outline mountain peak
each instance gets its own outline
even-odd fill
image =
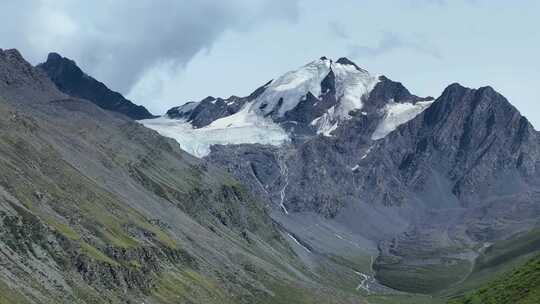
[[[201,101],[203,102],[212,102],[216,100],[216,98],[212,96],[208,96]]]
[[[366,70],[361,68],[355,63],[349,59],[345,57],[340,57],[336,62],[336,63],[344,65],[350,65],[355,67],[358,71],[367,72]]]
[[[60,99],[66,97],[59,92],[51,81],[39,69],[35,69],[31,64],[26,61],[17,49],[0,50],[0,91],[6,99],[19,102],[24,102],[49,101],[55,99]]]
[[[63,58],[61,55],[55,52],[50,52],[47,57],[47,61],[55,60],[59,60]]]
[[[46,61],[38,66],[43,69],[62,91],[63,87],[56,80],[63,75],[63,77],[68,78],[74,79],[83,77],[85,74],[78,66],[74,60],[64,57],[58,53],[52,52],[48,54]]]
[[[335,62],[337,63],[345,65],[349,65],[358,66],[355,63],[346,57],[342,57],[340,58]]]
[[[54,52],[52,52],[48,54],[46,62],[43,64],[56,65],[60,65],[71,66],[81,71],[82,74],[82,72],[74,60],[71,59],[63,56],[61,54]]]
[[[48,54],[46,62],[38,65],[49,77],[61,91],[69,95],[88,100],[104,109],[117,112],[125,115],[135,120],[153,118],[155,117],[145,108],[134,104],[130,101],[126,99],[119,93],[111,90],[104,84],[86,74],[78,66],[74,60],[64,57],[57,53],[52,52]]]
[[[24,59],[20,52],[16,49],[8,49],[4,50],[0,49],[0,53],[1,51],[6,57],[15,58],[20,60],[24,60]]]

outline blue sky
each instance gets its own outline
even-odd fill
[[[34,64],[44,59],[48,51],[57,51],[76,60],[87,72],[156,113],[162,113],[170,107],[211,95],[215,96],[246,95],[266,81],[324,55],[335,58],[346,56],[374,74],[383,74],[394,80],[403,82],[414,94],[438,96],[448,84],[455,82],[472,87],[490,85],[507,97],[539,130],[540,126],[540,18],[540,1],[458,0],[393,0],[372,1],[350,0],[323,1],[319,0],[215,0],[141,1],[138,9],[129,10],[131,1],[92,1],[82,7],[79,1],[22,0],[35,15],[25,28],[0,28],[0,48],[18,47]],[[5,19],[16,14],[24,5],[0,4],[0,17]],[[99,2],[109,3],[106,10]]]

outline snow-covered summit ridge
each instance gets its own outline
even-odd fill
[[[330,136],[332,131],[336,129],[339,122],[350,118],[350,111],[362,109],[364,101],[379,81],[379,77],[371,74],[346,58],[341,58],[335,61],[326,57],[322,57],[294,70],[290,71],[261,87],[248,97],[242,98],[234,96],[228,99],[208,97],[199,102],[192,102],[173,108],[167,112],[168,118],[185,119],[192,124],[195,129],[207,126],[213,121],[236,113],[247,107],[247,114],[267,118],[281,125],[288,124],[297,126],[295,130],[287,129],[293,133],[301,129],[308,132]]]
[[[405,88],[400,88],[401,84],[393,82],[386,78],[371,74],[345,57],[334,61],[324,56],[295,70],[286,73],[260,87],[250,95],[245,97],[232,96],[227,99],[208,97],[198,102],[192,102],[170,109],[164,117],[140,122],[166,136],[175,138],[185,150],[198,157],[202,157],[208,154],[212,145],[243,144],[265,144],[277,146],[289,141],[316,135],[333,136],[336,129],[346,120],[351,119],[361,113],[378,124],[376,131],[372,134],[372,139],[376,140],[384,137],[400,125],[412,119],[431,104],[411,95],[410,99],[401,99],[394,101],[384,95],[396,89],[406,91],[399,97],[409,94]]]
[[[334,61],[324,56],[296,70],[288,72],[270,83],[262,94],[252,103],[252,108],[266,116],[282,117],[289,111],[297,107],[300,102],[310,93],[320,99],[329,92],[322,92],[322,83],[327,77],[332,77],[335,84],[335,98],[337,102],[335,106],[327,111],[318,121],[328,120],[336,122],[340,119],[346,119],[350,111],[362,109],[362,98],[368,95],[378,81],[378,76],[374,76],[359,67],[351,61],[345,58]],[[314,121],[313,125],[323,126]]]

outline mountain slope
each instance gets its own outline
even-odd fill
[[[177,144],[127,118],[101,109],[89,101],[74,98],[60,92],[41,71],[30,66],[16,50],[0,51],[0,77],[3,81],[0,97],[0,303],[131,303],[281,303],[285,294],[295,294],[301,303],[315,303],[319,297],[330,303],[360,303],[364,302],[337,288],[326,287],[299,262],[285,233],[270,219],[265,208],[236,181],[221,170],[182,151]]]
[[[91,101],[103,109],[109,110],[123,114],[135,120],[152,118],[155,117],[146,108],[134,104],[130,101],[126,99],[120,94],[109,89],[105,85],[86,74],[79,68],[73,60],[63,57],[56,53],[50,53],[47,58],[46,62],[39,64],[38,67],[47,73],[47,74],[61,91],[71,96],[84,99]]]

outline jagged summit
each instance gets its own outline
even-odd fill
[[[335,62],[342,64],[347,64],[356,66],[356,64],[347,58],[346,57],[342,57],[340,58]]]
[[[360,71],[362,71],[367,72],[367,71],[359,67],[357,64],[345,57],[341,57],[335,62],[337,63],[345,65],[351,65],[353,66]]]
[[[103,109],[114,111],[125,115],[133,119],[146,119],[155,117],[146,108],[134,104],[130,101],[124,98],[121,94],[111,90],[104,84],[96,80],[82,71],[77,65],[75,61],[53,52],[48,55],[47,61],[37,66],[45,71],[52,80],[61,91],[72,96],[88,100],[96,104]]]
[[[242,98],[233,96],[227,99],[208,97],[199,102],[190,102],[167,111],[166,117],[153,121],[144,121],[146,125],[171,135],[169,126],[175,124],[183,124],[189,129],[193,129],[195,140],[198,132],[204,133],[205,139],[212,138],[206,131],[219,129],[220,139],[210,141],[221,144],[255,142],[269,144],[280,144],[287,140],[302,141],[319,135],[331,137],[338,128],[359,114],[369,116],[369,126],[363,132],[368,136],[375,132],[374,139],[382,138],[399,125],[409,120],[429,106],[432,99],[421,98],[413,95],[398,82],[394,82],[387,78],[372,74],[360,68],[352,61],[344,57],[335,61],[324,56],[296,69],[290,71],[260,87],[250,95]],[[172,136],[184,142],[184,147],[191,146],[185,142],[186,128],[182,127],[182,132],[173,132]],[[247,136],[223,136],[244,127]],[[272,130],[272,135],[265,136],[265,130]],[[204,148],[205,153],[209,152],[209,148]],[[175,120],[167,122],[167,118]]]
[[[47,59],[46,61],[50,63],[53,62],[59,62],[64,61],[69,62],[72,66],[76,66],[76,62],[74,60],[64,57],[59,54],[55,52],[50,52],[47,57]]]
[[[333,60],[333,59],[326,56],[322,56],[318,59],[321,61],[328,61],[332,63],[335,63],[345,65],[350,65],[355,66],[357,69],[366,71],[365,70],[361,68],[354,62],[348,58],[346,57],[341,57],[337,60]]]
[[[291,121],[298,123],[310,123],[316,118],[321,116],[333,106],[337,107],[332,110],[335,120],[345,118],[351,110],[361,108],[361,99],[365,97],[378,81],[377,77],[370,75],[367,71],[360,69],[353,63],[347,59],[342,58],[336,62],[324,56],[319,59],[311,62],[300,68],[289,72],[271,81],[258,89],[250,95],[251,111],[256,112],[265,117],[269,116],[281,123]],[[241,98],[233,97],[226,100],[218,98],[230,106]],[[169,111],[168,115],[175,118],[187,118],[180,115],[175,115],[174,111]],[[295,111],[302,110],[304,117],[293,117]],[[181,106],[173,108],[179,112],[186,113],[186,109]],[[318,103],[313,110],[313,105],[306,107],[306,102]],[[188,121],[197,120],[189,116]],[[203,127],[204,125],[197,124],[196,127]],[[207,98],[200,103],[208,102]],[[187,107],[192,108],[191,102]],[[306,113],[310,111],[315,113]],[[351,65],[354,69],[349,68]]]
[[[0,90],[9,101],[26,102],[28,103],[49,101],[55,99],[61,99],[65,97],[55,86],[47,76],[46,74],[41,71],[36,69],[22,57],[21,53],[15,49],[10,49],[6,50],[0,50]]]
[[[0,48],[0,53],[1,53],[5,56],[12,57],[10,58],[22,59],[24,60],[20,52],[16,49],[6,49],[4,50]]]

